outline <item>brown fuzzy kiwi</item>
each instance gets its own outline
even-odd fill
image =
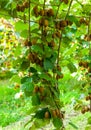
[[[48,16],[51,17],[49,16],[54,16],[54,12],[52,8],[50,8],[49,10],[48,8],[47,15]]]
[[[82,114],[85,114],[85,110],[84,107],[81,111]]]
[[[90,110],[88,106],[85,106],[84,110],[85,108],[85,112],[88,112]]]
[[[56,38],[56,33],[53,33],[52,36],[52,38]]]
[[[24,12],[25,8],[22,4],[21,7],[21,12]]]
[[[91,95],[89,95],[89,99],[91,100]]]
[[[52,110],[52,115],[53,117],[57,117],[57,115],[56,110]]]
[[[64,114],[62,113],[60,113],[59,118],[64,119]]]
[[[42,8],[39,12],[40,16],[44,16],[45,12]]]
[[[16,9],[17,11],[21,11],[21,6],[17,4]]]
[[[62,28],[67,26],[67,21],[65,20],[61,20],[60,23],[60,27],[62,27]]]
[[[47,27],[49,23],[47,19],[45,19],[43,24],[46,28]]]
[[[28,58],[33,64],[35,61],[35,60],[32,53],[30,53],[28,54]]]
[[[62,37],[61,33],[58,31],[57,30],[56,35],[59,39],[60,38]]]
[[[47,120],[49,117],[49,113],[50,112],[46,111],[44,116]]]
[[[61,23],[57,22],[55,24],[55,28],[60,30],[61,29],[60,24]]]
[[[57,117],[61,116],[60,115],[60,110],[58,109],[55,110],[56,112]]]
[[[28,3],[27,1],[23,3],[23,6],[26,8],[30,7],[29,6],[29,1]]]
[[[34,88],[34,93],[35,93],[39,92],[39,88],[40,87],[36,86]]]
[[[88,68],[88,64],[89,66],[88,62],[83,62],[83,66],[84,68]]]
[[[62,0],[62,2],[64,2],[66,4],[70,3],[69,2],[69,0]]]
[[[44,25],[44,20],[46,19],[42,18],[39,20],[39,25],[42,26]]]
[[[24,45],[27,46],[31,46],[32,45],[30,41],[27,39],[24,41]]]
[[[79,20],[80,24],[84,24],[87,25],[89,24],[89,21],[84,18],[82,18]]]
[[[58,64],[57,67],[57,68],[61,73],[61,68]]]
[[[33,11],[36,17],[38,17],[39,16],[38,7],[39,6],[34,6]]]
[[[86,96],[85,100],[86,99],[87,102],[89,100],[89,96]]]
[[[91,73],[91,67],[88,67],[88,73]]]
[[[39,87],[39,91],[42,95],[44,91],[44,87]]]
[[[80,68],[82,65],[83,67],[83,62],[81,60],[79,63]]]

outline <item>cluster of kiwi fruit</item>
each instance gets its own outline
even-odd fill
[[[91,41],[91,34],[87,35],[85,35],[84,39],[87,41]]]
[[[41,16],[48,16],[49,17],[54,16],[54,12],[52,8],[46,9],[38,9],[38,8],[37,4],[33,9],[33,12],[36,17]]]
[[[52,34],[52,38],[61,38],[62,37],[62,33],[61,35],[60,31],[57,30],[57,31]]]
[[[31,41],[28,39],[27,38],[24,42],[24,46],[28,46],[29,47],[36,44],[37,43],[37,39],[35,38],[34,40],[34,37]]]
[[[86,106],[82,108],[81,113],[84,114],[85,112],[89,112],[90,111],[90,107],[88,106]],[[91,94],[87,95],[89,96],[86,96],[85,100],[87,101],[91,100]]]
[[[84,114],[85,114],[85,113],[90,111],[90,107],[88,106],[86,106],[82,108],[81,113]]]
[[[55,23],[55,28],[59,30],[61,30],[65,27],[69,25],[72,25],[72,22],[68,20],[62,20]]]
[[[87,101],[91,100],[91,94],[90,93],[87,97],[86,95],[86,101]]]
[[[18,12],[24,12],[25,9],[29,7],[29,2],[26,1],[21,4],[17,4],[16,9]]]
[[[41,58],[38,57],[37,53],[30,52],[28,55],[28,60],[32,62],[30,63],[35,63],[41,66],[43,66],[43,62]]]
[[[80,67],[88,68],[89,64],[87,61],[80,61],[79,64]]]
[[[90,78],[91,76],[91,67],[89,62],[85,61],[80,61],[79,64],[80,67],[83,67],[88,70],[87,71],[85,74],[85,75],[89,75]]]
[[[45,112],[44,116],[46,119],[50,118],[50,116],[54,118],[57,118],[64,119],[64,114],[62,112],[61,113],[59,109],[53,109],[55,110],[50,110],[50,112],[48,111]]]
[[[88,25],[89,23],[89,21],[88,20],[84,18],[80,18],[79,23],[82,24]]]
[[[38,87],[40,86],[35,86],[34,89],[34,93],[39,93],[40,99],[40,101],[43,101],[45,98],[46,97],[45,92],[45,88],[42,86]]]

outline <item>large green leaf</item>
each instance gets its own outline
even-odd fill
[[[53,122],[54,126],[58,129],[60,129],[63,125],[62,119],[58,118],[53,118]]]
[[[68,63],[67,67],[68,67],[71,73],[78,71],[77,70],[76,66],[71,62],[69,63]]]
[[[54,65],[51,60],[46,58],[45,60],[44,58],[44,69],[47,70],[55,68],[54,67]]]
[[[27,29],[28,29],[28,24],[23,23],[22,21],[19,21],[15,23],[15,29],[17,32],[21,32]]]
[[[34,94],[32,97],[32,105],[35,106],[39,105],[40,103],[40,98],[38,94]]]
[[[31,82],[25,82],[22,86],[22,90],[23,90],[26,96],[31,96],[33,92],[34,88],[34,84]]]

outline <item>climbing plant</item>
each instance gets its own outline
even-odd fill
[[[16,63],[20,61],[20,65],[19,70],[22,71],[23,75],[21,79],[21,88],[23,92],[24,90],[25,95],[31,98],[33,108],[32,108],[30,113],[32,113],[31,117],[32,125],[29,129],[35,129],[44,126],[52,121],[53,125],[58,129],[63,129],[64,127],[63,123],[64,115],[61,109],[63,105],[60,98],[60,94],[59,84],[63,77],[64,78],[65,74],[63,74],[65,68],[68,68],[71,73],[77,72],[78,71],[82,71],[82,79],[86,82],[80,87],[81,91],[86,90],[87,94],[86,100],[90,100],[90,104],[88,107],[82,108],[82,113],[85,113],[85,111],[91,111],[91,26],[90,28],[91,20],[91,10],[90,12],[91,4],[91,0],[86,1],[82,0],[36,0],[38,1],[30,0],[13,0],[9,1],[5,0],[0,2],[2,11],[1,16],[8,18],[12,17],[15,21],[15,29],[17,37],[22,37],[22,41],[19,42],[22,44],[23,51],[22,54],[19,54],[17,60],[15,59]]]

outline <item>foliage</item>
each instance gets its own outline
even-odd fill
[[[25,96],[31,97],[33,107],[36,108],[31,112],[34,113],[33,118],[34,123],[31,129],[35,127],[35,128],[39,127],[36,125],[36,119],[42,119],[51,120],[56,128],[59,129],[63,127],[63,120],[64,116],[61,110],[60,110],[64,103],[60,102],[60,95],[67,93],[67,91],[74,90],[80,95],[85,92],[85,94],[90,96],[91,90],[91,83],[90,79],[91,75],[91,26],[90,28],[91,20],[91,14],[90,10],[91,6],[91,1],[89,0],[85,2],[81,0],[77,1],[69,0],[50,0],[49,2],[45,0],[38,0],[37,3],[33,0],[25,1],[18,0],[20,1],[12,0],[14,1],[5,1],[1,1],[1,8],[4,16],[6,10],[10,17],[17,18],[15,23],[15,27],[16,35],[23,37],[21,41],[21,45],[17,44],[14,52],[15,56],[15,60],[11,63],[17,68],[17,72],[22,72],[21,85],[21,89],[25,92]],[[70,124],[75,127],[71,122]],[[69,75],[66,75],[68,71]],[[72,77],[74,73],[75,77]],[[66,82],[67,79],[70,82]],[[91,105],[89,109],[91,111]],[[83,107],[82,112],[83,114]]]

